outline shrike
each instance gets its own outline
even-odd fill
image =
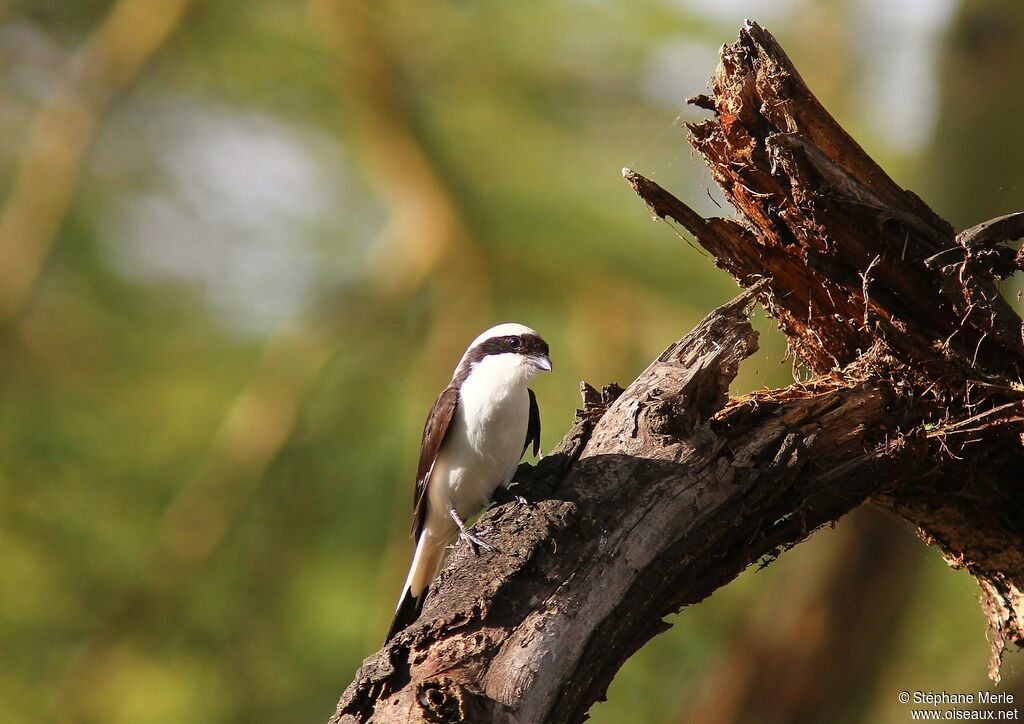
[[[473,546],[491,547],[468,531],[464,521],[487,507],[497,486],[509,483],[531,441],[535,457],[540,446],[540,417],[536,397],[526,384],[539,371],[551,371],[548,345],[531,327],[507,322],[488,329],[473,341],[456,367],[451,382],[437,398],[426,420],[421,446],[414,496],[412,536],[416,542],[415,553],[386,642],[418,617],[430,584],[437,572],[446,547],[456,531]]]

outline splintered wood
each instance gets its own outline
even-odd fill
[[[508,496],[477,522],[496,549],[476,555],[460,542],[430,592],[421,618],[365,661],[339,702],[332,722],[581,722],[628,656],[667,627],[663,617],[708,596],[753,563],[769,563],[778,553],[865,502],[888,507],[919,526],[925,539],[978,579],[989,624],[994,679],[1005,645],[1024,645],[1024,451],[1021,440],[1024,405],[1022,323],[996,289],[996,282],[1021,266],[1003,242],[1024,231],[1024,217],[1006,217],[958,234],[918,197],[894,183],[820,105],[769,32],[751,23],[723,50],[710,95],[692,99],[713,116],[689,127],[690,138],[740,217],[704,219],[651,180],[626,169],[625,176],[656,217],[684,226],[748,291],[719,309],[653,361],[627,389],[583,387],[584,404],[576,424],[536,467],[521,465],[516,489],[529,503]],[[726,392],[739,364],[758,344],[746,316],[755,298],[776,318],[798,360],[816,375],[790,387],[729,399]]]

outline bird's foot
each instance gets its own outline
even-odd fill
[[[469,545],[474,555],[479,555],[478,547],[490,551],[494,551],[495,548],[480,538],[466,531],[467,532],[460,532],[460,539],[465,540]]]
[[[531,508],[535,507],[535,502],[528,498],[519,491],[526,490],[526,486],[519,482],[514,482],[507,486],[500,486],[493,495],[493,501],[497,504],[503,504],[515,501],[527,507]]]
[[[450,515],[457,525],[460,532],[460,539],[467,541],[474,555],[479,555],[478,547],[483,548],[489,551],[495,551],[494,547],[472,534],[468,529],[464,522],[455,510],[450,510]]]

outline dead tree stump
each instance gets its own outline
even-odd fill
[[[584,408],[558,447],[535,467],[521,466],[517,479],[529,505],[510,500],[492,507],[478,522],[498,549],[475,557],[460,543],[432,590],[421,619],[365,661],[342,696],[332,722],[562,722],[582,720],[628,656],[668,626],[662,618],[704,598],[756,561],[770,559],[865,502],[889,508],[919,527],[926,542],[939,546],[950,563],[973,573],[982,589],[992,648],[990,674],[995,680],[1006,644],[1024,645],[1024,405],[1022,321],[998,293],[997,281],[1022,268],[1022,259],[1004,243],[1024,235],[1024,213],[992,220],[959,234],[914,194],[897,186],[819,104],[773,37],[754,23],[747,25],[736,43],[723,47],[711,94],[690,99],[713,116],[689,127],[690,139],[741,218],[702,218],[654,182],[626,169],[625,176],[656,217],[684,226],[747,290],[666,350],[628,388],[584,389]],[[728,388],[740,362],[756,350],[756,335],[746,319],[755,299],[775,317],[810,378],[789,387],[729,399]]]

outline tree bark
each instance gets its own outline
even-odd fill
[[[995,281],[1018,268],[1013,252],[1001,243],[1020,232],[1017,216],[959,235],[915,195],[898,187],[819,105],[772,36],[752,23],[722,52],[711,95],[690,100],[714,116],[690,127],[690,139],[743,219],[703,219],[651,180],[627,170],[625,176],[656,217],[682,224],[747,290],[661,354],[626,390],[584,388],[584,410],[557,448],[535,467],[522,466],[516,479],[529,504],[509,500],[492,507],[476,525],[498,549],[475,556],[459,543],[428,598],[421,618],[365,662],[342,696],[332,721],[581,721],[628,656],[667,627],[663,617],[709,595],[755,561],[765,562],[866,501],[888,507],[921,527],[924,537],[980,580],[993,650],[993,678],[1006,643],[1024,644],[1024,490],[1019,484],[1024,391],[1018,375],[1024,361],[1021,321],[998,293]],[[754,299],[765,305],[787,335],[795,357],[812,375],[792,386],[729,399],[728,387],[741,361],[756,349],[756,336],[746,317]]]

